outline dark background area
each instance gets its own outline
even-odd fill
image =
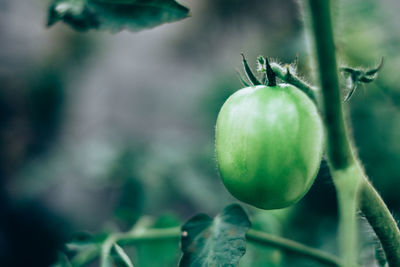
[[[299,56],[299,75],[313,82],[308,53],[310,46],[305,37],[301,9],[295,1],[263,0],[187,0],[181,2],[191,9],[192,18],[137,33],[125,31],[115,34],[99,32],[78,33],[60,23],[48,30],[45,26],[47,12],[45,1],[0,1],[0,266],[48,266],[56,260],[56,253],[75,232],[84,230],[95,233],[104,231],[127,230],[143,215],[172,217],[179,223],[200,212],[214,215],[229,203],[237,202],[224,188],[217,174],[214,151],[214,126],[219,109],[227,97],[242,86],[234,71],[241,67],[240,52],[244,52],[253,68],[259,54],[290,64]],[[398,74],[400,67],[400,3],[395,0],[335,1],[334,13],[336,25],[337,50],[340,64],[353,67],[374,67],[384,55],[386,64],[375,82],[359,88],[347,106],[351,114],[349,118],[358,152],[371,179],[397,219],[400,212],[400,78]],[[246,206],[256,225],[272,225],[268,231],[335,253],[337,219],[335,193],[327,166],[323,163],[316,181],[309,194],[295,206],[281,211],[262,211]],[[363,249],[360,258],[365,266],[374,266],[375,243],[372,233],[360,215]],[[270,249],[271,266],[314,266],[311,261]],[[161,258],[164,265],[140,262],[138,266],[167,266],[168,259]],[[139,255],[140,247],[131,255]],[[346,79],[342,77],[344,92]]]

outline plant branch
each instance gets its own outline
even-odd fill
[[[381,243],[387,259],[389,266],[400,266],[400,233],[397,225],[390,212],[381,198],[369,181],[365,179],[363,182],[361,189],[361,197],[360,208],[373,228]]]
[[[338,258],[330,254],[320,250],[309,247],[297,242],[291,240],[276,236],[263,232],[258,231],[250,229],[247,234],[246,237],[248,241],[256,243],[267,246],[275,247],[281,249],[285,251],[294,253],[311,258],[321,263],[325,264],[329,266],[334,266],[338,267],[341,266],[340,262]]]
[[[174,228],[169,228],[149,229],[142,232],[124,233],[115,234],[117,235],[117,243],[121,246],[133,245],[139,242],[146,242],[166,240],[174,240],[179,241],[180,237],[180,227],[172,227]]]

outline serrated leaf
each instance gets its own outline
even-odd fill
[[[203,214],[197,215],[192,218],[182,226],[181,248],[184,253],[179,265],[181,267],[232,266],[237,266],[241,257],[245,254],[246,248],[246,241],[245,236],[251,224],[244,210],[238,204],[234,204],[227,207],[218,215],[213,219],[207,215]]]
[[[118,245],[117,244],[113,244],[112,249],[111,247],[110,255],[116,267],[133,267],[133,265],[130,259],[123,249]]]
[[[162,24],[172,22],[183,19],[189,16],[189,9],[179,4],[174,0],[81,0],[54,0],[49,8],[48,17],[48,27],[59,21],[62,21],[78,31],[86,31],[91,29],[108,30],[114,32],[120,31],[125,28],[134,32],[155,27]]]

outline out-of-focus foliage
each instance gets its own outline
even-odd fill
[[[171,267],[177,266],[177,263],[181,254],[179,246],[179,243],[174,240],[159,240],[161,241],[146,242],[139,244],[132,248],[131,253],[135,266],[143,266],[156,267],[160,266]],[[181,221],[175,216],[171,214],[166,214],[161,216],[151,225],[150,229],[160,229],[165,228],[176,227],[180,225]],[[155,257],[155,250],[158,253]]]
[[[307,64],[307,44],[303,38],[301,15],[295,1],[229,0],[188,0],[181,2],[193,12],[192,18],[135,34],[124,31],[115,35],[94,31],[82,34],[59,25],[45,29],[46,7],[29,0],[15,1],[0,0],[1,49],[0,54],[0,145],[0,266],[48,266],[57,259],[57,253],[76,231],[86,230],[95,233],[129,230],[142,215],[158,216],[170,212],[184,220],[200,212],[214,215],[234,200],[221,184],[216,168],[214,153],[214,126],[219,109],[227,97],[241,86],[234,69],[241,67],[240,51],[250,59],[262,54],[290,64],[299,55],[299,71],[302,76],[311,77]],[[343,66],[373,68],[384,55],[385,64],[375,82],[358,88],[348,105],[356,144],[368,174],[395,215],[400,213],[400,200],[398,196],[400,165],[400,113],[399,109],[400,95],[398,70],[400,65],[400,27],[398,17],[400,10],[398,1],[355,0],[337,2],[335,12],[337,27],[337,50]],[[279,226],[261,230],[278,234],[336,254],[336,201],[334,188],[327,167],[323,165],[314,185],[304,199],[284,216],[277,219]],[[178,242],[169,244],[144,244],[140,246],[123,247],[135,266],[160,266],[161,261],[177,264],[179,256]],[[248,252],[239,263],[264,261],[273,266],[314,266],[311,261],[270,248],[261,256],[258,249],[248,243]],[[364,264],[373,266],[376,246],[369,227],[361,228],[364,243],[361,258]],[[157,257],[149,252],[153,248],[159,251]],[[256,61],[249,61],[251,67],[255,69]],[[259,215],[252,219],[256,227]],[[258,214],[250,208],[250,214]]]
[[[53,267],[71,267],[71,262],[70,264],[69,260],[66,255],[60,252],[58,255],[58,259],[56,264],[53,265]]]
[[[169,22],[173,22],[187,17],[189,13],[188,9],[173,0],[54,0],[49,8],[48,21],[48,27],[61,20],[68,24],[77,31],[86,31],[90,29],[105,29],[116,32],[126,28],[134,32],[155,27],[161,24]]]

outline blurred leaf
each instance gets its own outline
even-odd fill
[[[110,166],[108,175],[110,184],[114,186],[115,190],[119,193],[117,203],[114,209],[115,216],[122,227],[127,228],[131,227],[138,219],[143,212],[144,198],[145,198],[143,184],[140,180],[140,178],[137,174],[137,169],[139,169],[138,162],[141,152],[143,152],[143,148],[139,146],[132,147],[127,145],[117,155]]]
[[[110,255],[116,267],[133,267],[133,265],[131,261],[125,252],[121,247],[116,244],[114,244],[110,252]]]
[[[59,132],[59,128],[63,118],[63,112],[65,105],[65,83],[63,79],[63,76],[67,69],[62,64],[55,66],[50,65],[38,66],[36,70],[30,75],[30,86],[27,96],[27,118],[29,122],[33,137],[29,149],[30,155],[33,156],[48,149],[53,140]]]
[[[58,255],[57,263],[54,264],[50,267],[72,267],[72,266],[67,257],[64,253],[59,252]]]
[[[243,208],[236,203],[225,208],[222,212],[213,219],[207,215],[203,214],[196,215],[184,224],[182,228],[182,233],[181,246],[184,254],[180,262],[180,267],[189,266],[237,266],[240,259],[245,253],[246,249],[246,241],[245,236],[251,224]]]
[[[189,16],[189,9],[179,4],[173,0],[54,0],[49,8],[48,21],[48,27],[61,20],[68,24],[77,31],[86,31],[90,29],[95,29],[108,30],[116,32],[126,28],[131,31],[135,32],[146,29],[155,27],[162,24],[183,19]]]
[[[156,219],[152,227],[153,228],[170,228],[179,226],[181,223],[180,219],[175,215],[173,214],[165,214]]]
[[[157,267],[161,266],[166,267],[176,267],[178,259],[180,250],[179,249],[179,243],[174,240],[159,240],[157,241],[145,242],[135,245],[136,254],[133,258],[135,265],[140,266],[153,267]],[[152,224],[150,228],[167,228],[176,227],[181,224],[180,220],[173,214],[167,214],[162,216],[161,216]],[[157,252],[157,256],[155,258],[154,253]]]

